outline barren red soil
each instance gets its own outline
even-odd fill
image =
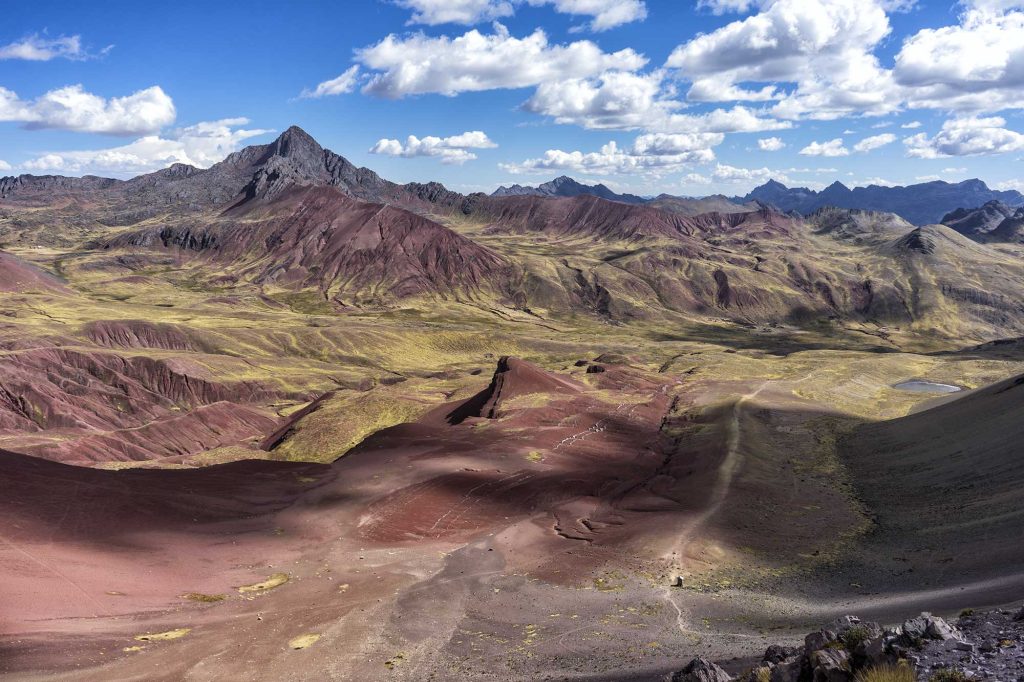
[[[497,576],[531,575],[555,583],[588,588],[595,570],[658,562],[671,545],[666,528],[695,513],[705,501],[700,471],[680,472],[666,462],[658,430],[668,407],[668,381],[654,382],[613,367],[600,380],[636,402],[607,403],[576,381],[552,376],[518,360],[509,360],[478,398],[439,408],[418,423],[398,426],[378,434],[332,466],[250,462],[186,471],[146,470],[114,472],[80,469],[4,452],[0,474],[8,494],[0,502],[5,573],[2,665],[7,673],[66,670],[69,664],[117,659],[112,665],[81,676],[103,680],[157,658],[171,676],[199,670],[207,647],[250,647],[237,633],[239,619],[251,627],[253,608],[280,615],[324,608],[349,610],[352,599],[391,599],[408,591],[457,559],[444,555],[461,547],[482,547]],[[195,628],[181,642],[147,645],[143,652],[122,653],[135,635],[181,627]],[[240,595],[237,588],[284,570],[292,581],[276,589]],[[230,594],[224,602],[199,606],[181,598],[184,593]],[[539,395],[541,407],[509,406]],[[247,679],[270,679],[263,673],[251,672]],[[459,425],[449,423],[454,413],[462,414]],[[337,592],[338,584],[351,584],[350,591]],[[366,668],[379,674],[381,660]],[[341,627],[324,622],[310,628]]]

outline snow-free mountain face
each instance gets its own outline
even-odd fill
[[[1014,190],[1000,191],[990,189],[983,181],[975,179],[956,183],[936,181],[902,187],[889,187],[874,185],[850,189],[838,181],[819,192],[803,188],[790,188],[773,180],[751,191],[742,200],[758,200],[783,210],[807,214],[828,206],[890,212],[898,215],[914,224],[921,225],[943,222],[945,214],[960,208],[975,208],[991,201],[1000,201],[1012,206],[1024,205],[1024,195]]]
[[[998,200],[993,200],[980,207],[972,209],[961,208],[951,212],[942,218],[941,223],[971,238],[979,241],[1002,242],[1020,242],[1024,236],[1024,206],[1012,207]]]
[[[522,195],[571,197],[586,194],[600,197],[605,199],[627,203],[642,203],[646,200],[641,197],[629,194],[618,194],[602,184],[592,185],[586,185],[566,176],[561,176],[551,181],[542,184],[536,187],[517,185],[499,187],[491,196],[511,196]]]

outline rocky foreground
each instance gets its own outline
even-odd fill
[[[806,635],[804,647],[770,646],[759,664],[736,678],[714,663],[702,658],[695,659],[671,678],[672,682],[893,682],[957,682],[972,680],[1024,681],[1024,607],[1016,611],[1002,609],[978,613],[966,609],[954,624],[926,612],[895,627],[884,628],[877,623],[863,621],[855,616],[844,616],[826,628]]]

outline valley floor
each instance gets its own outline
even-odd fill
[[[83,256],[78,263],[27,250],[21,256],[64,273],[70,292],[11,294],[1,331],[0,368],[30,397],[0,414],[0,670],[11,680],[324,680],[656,680],[700,654],[742,666],[768,646],[846,612],[893,623],[923,610],[942,612],[1014,602],[1024,593],[1017,497],[1007,491],[999,507],[972,508],[970,487],[929,498],[903,515],[947,519],[924,536],[902,523],[900,489],[884,479],[885,457],[918,456],[884,424],[990,396],[982,388],[1024,372],[1024,357],[1013,344],[972,349],[868,327],[756,328],[685,320],[618,326],[588,318],[569,323],[452,300],[439,309],[333,311],[322,301],[262,290],[209,291],[175,266],[114,281]],[[894,383],[923,378],[979,391],[941,396],[896,390]],[[948,476],[971,487],[984,467],[972,458]],[[965,452],[947,432],[935,456],[955,463]],[[932,434],[963,417],[955,412],[907,431]],[[990,419],[1003,408],[985,402],[969,419]],[[914,461],[921,472],[942,469],[933,461]],[[1007,447],[1001,442],[975,442],[975,449]],[[991,474],[1019,482],[1014,469]],[[976,538],[971,528],[1003,529]]]

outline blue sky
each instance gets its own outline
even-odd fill
[[[8,3],[0,33],[0,171],[129,177],[179,160],[206,167],[242,145],[268,141],[291,124],[301,125],[325,146],[398,182],[436,180],[461,191],[489,190],[512,182],[535,184],[563,174],[642,194],[742,194],[772,176],[788,184],[819,188],[837,179],[849,185],[979,177],[996,187],[1024,189],[1024,39],[1024,0],[701,0],[348,0],[344,2],[143,3],[109,1]]]

